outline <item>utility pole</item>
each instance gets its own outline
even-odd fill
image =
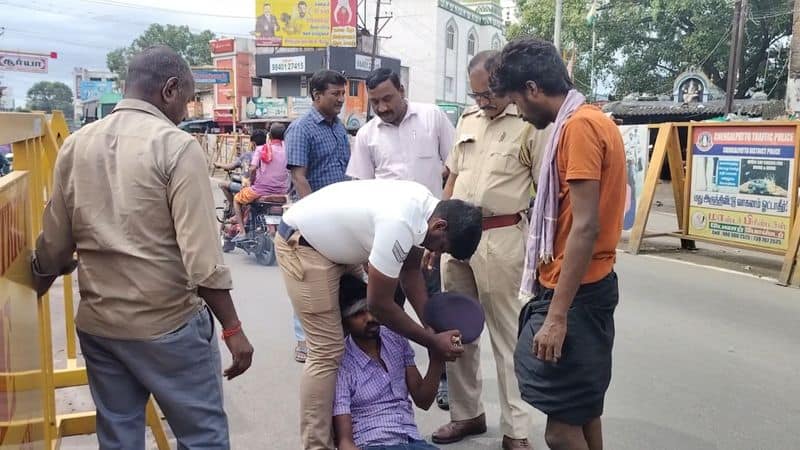
[[[788,78],[786,88],[786,108],[789,113],[796,113],[800,112],[800,0],[795,0],[793,11],[793,30],[790,47]]]
[[[373,37],[371,53],[370,70],[375,70],[375,62],[378,51],[378,46],[379,34],[388,23],[393,16],[391,13],[385,16],[381,16],[381,4],[385,1],[387,1],[387,4],[391,4],[391,0],[381,0],[376,0],[375,21],[374,19]],[[371,103],[367,102],[367,121],[372,117],[372,110]],[[387,21],[382,24],[380,22],[384,19]]]
[[[732,24],[733,30],[731,37],[731,45],[728,68],[725,105],[725,114],[730,114],[733,109],[733,101],[738,81],[743,44],[744,33],[748,14],[748,0],[736,0],[734,8],[734,15]]]
[[[381,18],[380,12],[382,0],[376,0],[376,8],[374,25],[373,32],[373,37],[370,68],[371,70],[375,70],[375,60],[377,52],[379,27]]]
[[[554,32],[553,43],[557,50],[560,50],[561,44],[561,30],[562,24],[563,4],[563,0],[556,0],[555,5],[555,17]]]

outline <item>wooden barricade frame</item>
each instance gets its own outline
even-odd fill
[[[643,239],[662,236],[672,236],[683,240],[706,242],[717,245],[783,256],[784,258],[778,281],[780,285],[800,285],[800,276],[798,256],[800,245],[800,201],[797,190],[800,186],[800,123],[788,121],[765,121],[761,122],[716,122],[664,123],[650,128],[657,128],[657,136],[647,170],[642,194],[637,209],[635,221],[630,233],[628,253],[639,254]],[[767,248],[757,245],[712,238],[689,233],[689,212],[691,203],[693,148],[694,129],[705,127],[761,127],[792,127],[794,132],[794,150],[789,197],[790,198],[788,246],[787,250]],[[672,188],[676,207],[677,231],[664,233],[647,234],[646,230],[660,174],[665,163],[668,165],[672,181]],[[687,144],[685,148],[685,159],[682,153],[678,132],[678,127],[688,127]]]
[[[56,399],[57,389],[89,385],[85,367],[79,365],[77,354],[77,337],[74,318],[73,278],[65,275],[63,283],[66,341],[66,367],[56,369],[53,356],[52,327],[49,293],[45,294],[37,300],[39,335],[39,348],[41,355],[41,370],[7,374],[13,379],[6,385],[21,390],[41,389],[43,398],[43,417],[30,420],[44,422],[43,440],[46,450],[55,450],[60,448],[62,437],[95,434],[96,411],[90,411],[62,414],[57,411]],[[30,236],[35,237],[41,231],[43,210],[52,190],[53,170],[57,153],[69,133],[68,128],[62,112],[54,112],[50,118],[41,113],[0,113],[0,141],[11,143],[14,154],[14,169],[13,176],[27,179],[29,211]],[[146,408],[146,422],[152,432],[159,450],[170,450],[168,439],[153,398],[151,396]],[[13,446],[13,442],[8,448],[24,448]]]
[[[244,152],[246,148],[250,145],[250,136],[246,134],[235,133],[233,134],[195,134],[194,137],[198,140],[206,155],[208,166],[209,176],[214,177],[217,171],[215,163],[229,164],[237,157]],[[209,136],[215,136],[213,144],[209,141]]]

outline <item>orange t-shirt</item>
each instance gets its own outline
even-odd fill
[[[597,107],[583,104],[565,123],[558,145],[557,154],[557,165],[560,183],[559,198],[559,209],[554,246],[554,261],[548,264],[541,264],[539,268],[539,281],[545,287],[554,289],[559,279],[568,236],[573,222],[572,207],[569,195],[569,181],[584,180],[596,180],[600,181],[599,212],[600,230],[594,246],[591,262],[580,284],[594,283],[602,279],[612,271],[616,255],[616,247],[620,238],[622,229],[627,181],[625,151],[621,135],[616,124]]]

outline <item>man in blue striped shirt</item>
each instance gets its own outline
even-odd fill
[[[291,172],[294,185],[298,195],[302,198],[326,186],[347,179],[345,174],[350,158],[350,149],[347,131],[338,117],[345,101],[347,79],[337,71],[321,70],[314,74],[309,82],[309,86],[313,100],[313,107],[306,115],[292,123],[287,130],[285,145],[288,158],[287,167]]]

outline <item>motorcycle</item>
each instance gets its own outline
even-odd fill
[[[243,207],[243,212],[245,232],[245,238],[240,240],[234,240],[241,230],[241,224],[228,222],[223,223],[221,230],[223,251],[227,253],[231,252],[237,248],[241,249],[249,255],[254,255],[259,264],[269,266],[276,264],[276,255],[273,241],[284,210],[284,206],[288,201],[288,195],[271,195],[261,197],[256,201]]]

